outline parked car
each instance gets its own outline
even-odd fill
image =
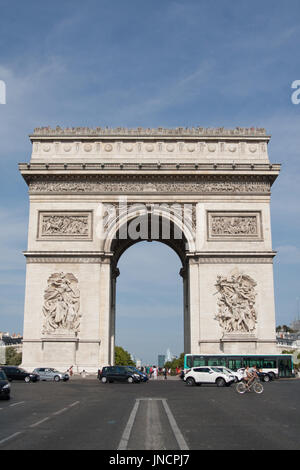
[[[1,368],[5,373],[7,377],[10,382],[15,381],[25,381],[26,383],[39,381],[39,376],[36,372],[30,373],[19,367],[13,366],[1,366]]]
[[[69,380],[69,374],[60,372],[55,369],[51,368],[36,368],[33,372],[39,375],[41,381],[53,381],[57,382],[61,381],[61,380],[65,382]]]
[[[215,384],[219,387],[227,386],[231,385],[234,381],[235,377],[226,373],[221,372],[217,367],[206,367],[194,367],[186,372],[184,379],[183,379],[188,386],[207,384]]]
[[[10,389],[11,387],[4,371],[2,370],[0,370],[0,398],[8,400],[10,399]]]
[[[130,369],[126,366],[105,366],[102,370],[98,372],[98,379],[103,383],[108,383],[106,382],[112,383],[116,381],[118,382],[139,383],[142,381],[140,374]]]
[[[237,382],[240,382],[243,378],[243,372],[233,371],[230,369],[224,366],[216,366],[220,371],[226,374],[228,374],[232,376],[234,376],[235,380],[233,381]]]

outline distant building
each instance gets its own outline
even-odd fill
[[[4,361],[5,359],[5,349],[9,347],[11,347],[15,348],[17,352],[22,352],[22,348],[23,340],[22,336],[20,334],[16,334],[10,335],[10,333],[8,333],[0,332],[0,346],[1,350],[0,354],[2,363],[3,363],[3,357],[2,357],[4,354]]]
[[[299,332],[300,332],[300,321],[299,319],[294,321],[293,321],[291,325],[291,327],[294,331]]]
[[[158,355],[158,367],[160,368],[164,367],[164,365],[166,361],[165,358],[166,360],[166,356],[164,355]]]

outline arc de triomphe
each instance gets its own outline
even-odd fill
[[[26,280],[23,357],[23,367],[51,366],[64,369],[72,365],[79,370],[94,371],[100,366],[113,363],[115,336],[115,303],[118,260],[125,250],[142,239],[160,241],[172,247],[181,259],[184,296],[183,318],[185,353],[272,353],[276,351],[273,270],[270,212],[270,189],[280,170],[280,165],[269,163],[268,144],[270,138],[263,129],[237,128],[233,130],[195,128],[159,129],[95,129],[81,128],[63,129],[37,128],[31,136],[32,152],[30,163],[20,163],[19,169],[29,188],[30,206]]]

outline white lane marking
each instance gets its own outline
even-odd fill
[[[117,450],[126,450],[129,440],[132,429],[135,419],[138,409],[140,401],[141,400],[137,399],[133,408],[126,426],[122,436],[118,447]]]
[[[18,436],[19,435],[20,435],[24,432],[18,432],[0,441],[0,445],[1,445],[10,440]]]
[[[169,420],[169,422],[174,434],[180,449],[181,450],[189,450],[189,448],[180,430],[179,429],[174,417],[167,403],[166,399],[163,399],[162,402],[167,415]]]
[[[78,401],[76,402],[75,402],[68,406],[70,408],[71,408],[79,404],[81,402]]]
[[[38,426],[43,423],[49,420],[49,417],[47,417],[29,426],[29,428],[33,428]]]
[[[9,407],[13,407],[26,403],[23,401],[21,402],[20,402],[13,404],[9,405]]]
[[[67,411],[68,408],[64,408],[58,411],[53,413],[54,416],[60,415],[61,414],[66,411]]]

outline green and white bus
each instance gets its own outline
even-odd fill
[[[271,373],[275,378],[294,377],[293,359],[292,355],[285,354],[277,355],[237,355],[215,354],[186,354],[184,358],[184,370],[185,372],[193,367],[208,366],[223,366],[235,371],[236,371],[247,366],[251,367],[255,365],[264,372]]]

